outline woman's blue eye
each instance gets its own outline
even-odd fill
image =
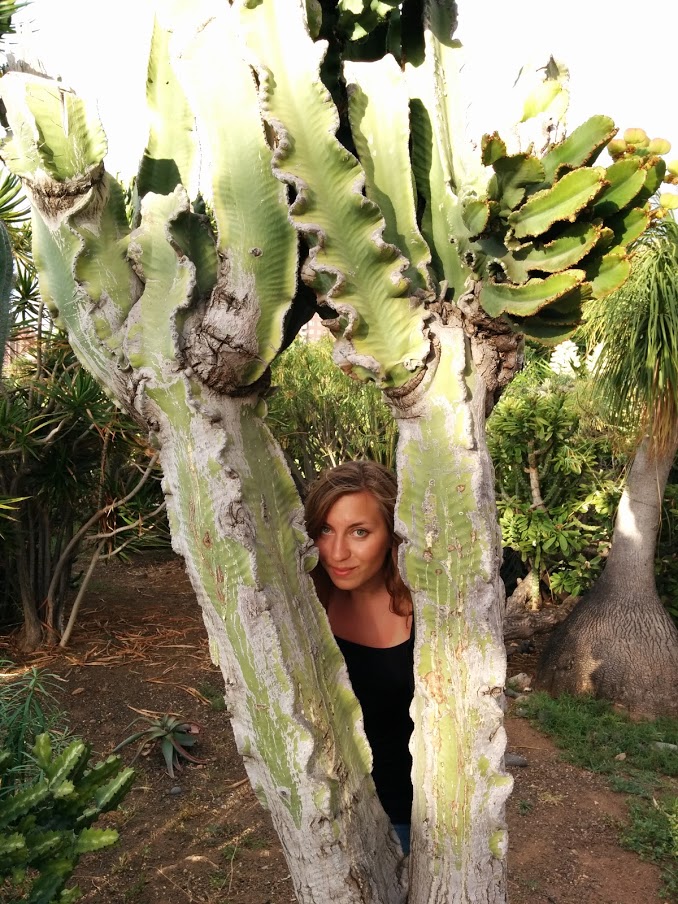
[[[331,532],[331,528],[327,525],[323,525],[320,530],[321,535],[322,534],[327,534]]]
[[[360,528],[355,530],[355,532],[356,536],[361,537],[359,538],[365,537],[368,535],[368,531],[365,529]]]

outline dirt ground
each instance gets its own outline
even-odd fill
[[[131,566],[119,564],[101,566],[90,590],[69,650],[23,658],[63,677],[62,707],[67,711],[72,732],[89,740],[100,758],[134,730],[127,727],[140,710],[178,714],[203,726],[195,753],[209,761],[205,766],[190,766],[173,780],[166,774],[159,751],[137,760],[138,779],[119,811],[106,819],[120,831],[120,841],[109,850],[83,857],[76,877],[86,904],[182,904],[286,904],[295,900],[288,870],[270,820],[251,791],[233,740],[226,712],[213,708],[222,690],[220,672],[210,663],[200,612],[179,559],[158,556],[136,560]],[[527,757],[528,766],[511,768],[516,784],[508,806],[510,839],[509,896],[512,904],[659,904],[659,869],[618,846],[617,837],[626,817],[625,798],[608,790],[601,778],[564,763],[550,741],[530,727],[526,720],[508,716],[509,751]],[[509,658],[509,675],[529,670],[533,661],[524,656]],[[18,655],[6,644],[0,644],[0,658]],[[135,748],[125,748],[123,757],[130,761]]]

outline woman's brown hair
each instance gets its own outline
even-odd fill
[[[384,572],[386,587],[391,597],[391,610],[404,617],[412,614],[411,594],[401,578],[397,566],[397,549],[400,542],[394,531],[394,512],[397,494],[397,482],[392,472],[382,465],[368,460],[349,461],[322,472],[312,483],[305,501],[306,523],[308,534],[314,541],[319,537],[328,512],[338,499],[352,493],[369,492],[377,501],[387,527],[391,541],[391,554],[385,559]],[[329,588],[329,579],[320,563],[313,574],[321,598]]]

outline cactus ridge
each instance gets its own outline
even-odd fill
[[[600,257],[594,257],[587,265],[587,278],[590,282],[593,297],[602,298],[621,287],[629,276],[631,265],[625,250],[620,248],[614,248],[606,254]]]
[[[566,171],[575,168],[592,165],[610,140],[614,138],[618,131],[613,121],[607,116],[597,115],[590,118],[547,152],[542,159],[545,172],[545,181],[550,184],[559,179],[562,170]]]
[[[195,125],[194,116],[180,80],[176,77],[169,50],[170,35],[155,18],[148,66],[146,95],[149,109],[154,110],[148,141],[139,166],[136,185],[139,199],[149,192],[169,194],[181,183],[191,194],[192,176],[196,158],[196,151],[194,139]]]
[[[495,174],[488,187],[488,194],[491,199],[500,202],[506,215],[522,204],[529,189],[543,184],[545,177],[545,171],[542,162],[537,158],[526,153],[500,157],[492,163]]]
[[[593,215],[602,218],[611,216],[618,213],[632,202],[636,198],[646,182],[647,173],[641,165],[641,160],[637,157],[628,157],[614,163],[606,169],[606,178],[608,184],[600,194],[593,205]]]
[[[570,172],[564,176],[552,187],[536,193],[520,208],[509,215],[508,221],[517,239],[540,236],[548,232],[554,224],[560,221],[574,222],[578,214],[603,190],[605,171],[601,168],[588,169],[584,168]]]
[[[409,151],[410,130],[409,101],[403,74],[391,55],[375,63],[344,63],[344,70],[349,96],[349,121],[358,156],[365,174],[365,188],[367,197],[379,207],[385,222],[383,240],[402,250],[409,263],[402,275],[410,281],[410,292],[421,290],[432,291],[432,283],[429,268],[431,260],[430,250],[420,231],[416,214],[416,198]],[[384,117],[391,123],[388,131],[383,128]]]
[[[91,117],[85,103],[78,97],[66,89],[61,88],[57,83],[43,82],[26,95],[26,101],[37,125],[37,143],[40,149],[40,163],[57,182],[67,182],[84,174],[100,164],[107,150],[107,141],[99,120]],[[63,134],[74,137],[64,147]]]
[[[338,350],[347,365],[365,377],[370,376],[384,387],[403,385],[422,364],[429,352],[429,343],[424,339],[422,314],[408,305],[410,283],[402,275],[411,264],[399,249],[383,240],[384,222],[377,206],[362,194],[366,178],[357,160],[335,137],[339,122],[337,111],[318,74],[325,48],[324,42],[313,43],[307,31],[300,7],[295,4],[293,12],[278,0],[242,12],[244,22],[251,26],[247,32],[250,48],[257,60],[261,106],[265,119],[277,136],[272,168],[279,179],[292,185],[297,195],[290,209],[290,218],[309,244],[309,255],[302,268],[302,279],[315,289],[321,303],[330,305],[340,315],[333,328],[343,338]],[[288,52],[282,55],[278,37],[284,23]],[[397,318],[393,316],[394,305],[400,305]]]
[[[546,273],[555,273],[577,265],[599,242],[603,232],[601,224],[581,222],[563,230],[560,235],[549,242],[542,244],[535,244],[516,251],[513,256],[524,268],[526,272],[540,271]]]
[[[481,289],[480,302],[482,307],[491,316],[496,317],[506,314],[527,317],[537,313],[547,306],[562,298],[582,284],[586,277],[584,271],[571,269],[561,273],[556,273],[544,279],[534,278],[527,281],[524,285],[516,286],[503,283],[486,282]]]

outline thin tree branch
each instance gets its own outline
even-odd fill
[[[48,603],[52,600],[62,571],[72,552],[78,545],[82,538],[93,525],[103,517],[131,500],[141,489],[150,475],[159,457],[159,453],[157,451],[152,457],[143,475],[135,487],[123,498],[119,499],[100,509],[89,518],[75,534],[67,546],[56,564],[48,590]]]
[[[101,550],[105,544],[105,540],[101,540],[91,557],[89,565],[71,609],[68,621],[59,643],[60,648],[65,648],[69,641],[74,627],[78,612],[91,578],[96,566]]]
[[[108,539],[126,531],[138,529],[144,522],[154,517],[166,508],[166,503],[164,500],[155,510],[147,515],[142,519],[140,515],[138,522],[114,529],[108,532],[98,533],[86,539],[92,542],[102,539]]]

